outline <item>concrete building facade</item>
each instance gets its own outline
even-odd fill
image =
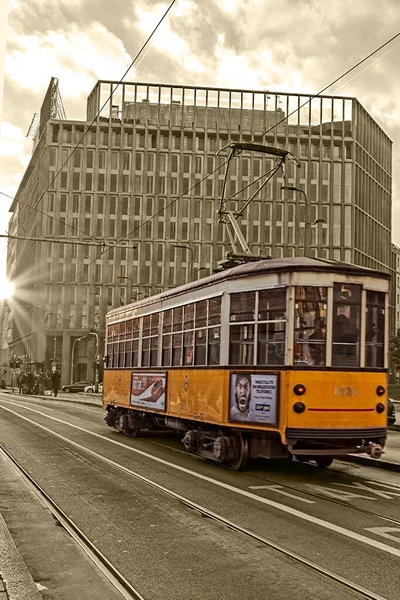
[[[291,162],[271,180],[245,211],[239,225],[253,253],[277,257],[301,255],[306,233],[308,255],[324,257],[387,271],[391,270],[391,141],[356,99],[340,97],[311,97],[293,94],[149,84],[99,81],[88,98],[86,122],[53,119],[50,111],[43,108],[34,151],[15,198],[9,232],[18,239],[10,239],[8,249],[8,275],[16,286],[8,335],[10,351],[30,363],[56,364],[61,370],[63,383],[78,379],[93,379],[93,363],[103,351],[105,313],[108,309],[209,274],[229,249],[227,232],[216,216],[224,178],[227,153],[216,156],[216,152],[231,142],[255,141],[292,152],[300,161],[299,169]],[[227,189],[232,209],[239,208],[253,193],[260,177],[276,165],[276,157],[243,152],[232,164]],[[282,186],[297,187],[307,195],[281,190]],[[117,245],[113,248],[96,246],[100,241]],[[304,198],[309,202],[306,224]],[[108,96],[112,99],[98,115]]]

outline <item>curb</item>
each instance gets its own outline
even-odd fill
[[[35,398],[40,398],[48,400],[52,400],[55,402],[60,402],[58,401],[65,402],[74,404],[78,404],[82,406],[89,406],[98,408],[102,408],[102,404],[90,402],[91,401],[85,401],[74,399],[66,399],[59,397],[54,398],[56,397],[43,396],[35,395],[34,396],[26,395]]]
[[[56,402],[61,401],[77,404],[84,406],[89,406],[98,408],[102,408],[102,402],[95,403],[90,401],[85,401],[76,399],[72,399],[60,397],[49,396],[34,394],[23,394],[23,396],[34,398],[39,398],[47,400],[52,400]],[[3,390],[4,393],[11,393],[13,392],[5,391]],[[1,600],[1,596],[0,599]]]
[[[3,585],[6,600],[43,600],[42,596],[39,592],[35,583],[13,540],[5,522],[0,514],[0,562],[1,566],[0,581],[0,597],[3,598]]]
[[[340,459],[346,462],[352,462],[367,466],[386,470],[394,472],[400,472],[400,463],[395,463],[386,461],[382,461],[375,459],[365,457],[357,456],[353,456],[348,455],[345,459]]]

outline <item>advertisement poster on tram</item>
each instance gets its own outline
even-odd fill
[[[229,420],[232,421],[277,425],[278,379],[278,375],[274,374],[263,374],[243,372],[231,373],[230,392]]]
[[[166,405],[166,373],[141,373],[132,373],[131,386],[130,405],[136,407],[145,408],[162,411],[165,411]]]

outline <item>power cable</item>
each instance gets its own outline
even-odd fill
[[[62,165],[56,173],[45,190],[41,192],[39,197],[35,204],[31,207],[32,209],[22,226],[23,227],[33,210],[36,209],[37,205],[43,197],[45,193],[49,190],[60,173],[69,160],[88,133],[107,104],[111,99],[122,82],[148,44],[177,0],[172,0],[172,1],[143,45],[131,63],[126,70],[117,84],[112,90],[109,96],[99,110],[91,122]],[[27,257],[31,250],[29,251],[24,258]],[[69,227],[73,226],[68,225]]]
[[[99,241],[96,237],[89,234],[83,230],[79,229],[79,228],[72,225],[70,225],[58,218],[47,213],[36,207],[35,206],[34,210],[43,215],[47,217],[49,217],[55,221],[59,222],[66,226],[70,227],[74,232],[78,232],[83,234],[86,237],[91,238],[96,241]],[[21,204],[25,206],[31,207],[28,203],[18,200],[18,204]],[[13,198],[7,194],[0,192],[0,194],[1,194],[10,198],[13,200],[15,199]],[[38,241],[40,241],[39,238]]]

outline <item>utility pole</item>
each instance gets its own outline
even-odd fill
[[[99,376],[98,362],[99,350],[99,337],[97,333],[98,332],[89,332],[88,336],[89,335],[94,335],[96,338],[96,342],[95,359],[94,363],[95,365],[94,369],[95,373],[95,390],[96,394],[98,392]]]

